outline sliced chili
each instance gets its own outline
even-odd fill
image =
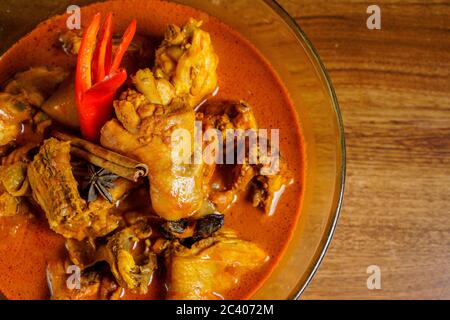
[[[99,38],[98,35],[100,27],[101,17],[100,13],[97,13],[84,34],[79,52],[76,71],[76,86],[75,84],[77,106],[80,120],[80,126],[83,137],[88,140],[93,141],[98,140],[101,128],[113,115],[113,100],[117,90],[123,85],[127,78],[127,73],[125,69],[119,69],[125,53],[130,45],[136,31],[136,20],[132,21],[124,33],[122,41],[116,51],[113,59],[112,55],[112,13],[108,14],[102,26]]]

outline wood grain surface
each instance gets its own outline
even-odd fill
[[[356,0],[278,0],[281,4],[299,23],[319,53],[331,76],[342,110],[345,126],[348,156],[348,173],[344,205],[334,240],[316,276],[304,295],[303,299],[450,299],[450,0],[378,0],[374,1]],[[382,12],[381,30],[368,30],[366,26],[367,6],[378,4]],[[371,265],[380,266],[382,274],[382,290],[368,290],[366,283],[368,276],[366,269]],[[6,0],[12,6],[14,1]]]
[[[385,1],[337,0],[280,0],[281,5],[296,19],[316,48],[329,72],[338,96],[344,119],[348,156],[348,174],[343,209],[333,242],[319,271],[302,298],[309,299],[450,299],[450,1],[410,0]],[[370,30],[366,27],[367,7],[375,3],[381,8],[382,30]],[[365,272],[370,264],[381,267],[381,290],[368,290],[366,282],[369,275]]]

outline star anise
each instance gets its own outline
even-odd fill
[[[80,178],[81,182],[81,190],[82,194],[86,196],[88,202],[92,202],[98,199],[98,195],[100,195],[107,200],[112,204],[113,200],[110,190],[114,187],[114,183],[119,177],[116,175],[105,169],[97,167],[91,164],[87,164],[87,166],[83,168],[78,167],[74,170],[74,174]]]

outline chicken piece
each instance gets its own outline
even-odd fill
[[[182,155],[183,160],[190,160],[193,154],[195,119],[194,107],[208,95],[214,91],[217,85],[217,56],[214,52],[209,34],[199,29],[201,23],[192,20],[182,29],[175,26],[170,26],[163,43],[157,52],[156,65],[153,73],[147,69],[139,71],[134,78],[135,84],[140,93],[129,89],[114,104],[116,114],[119,121],[113,119],[103,127],[101,134],[101,144],[117,152],[131,156],[149,166],[150,190],[152,205],[157,214],[170,221],[177,221],[193,215],[201,206],[204,199],[202,178],[203,164],[191,164],[187,161],[173,161],[177,151],[188,149],[192,152]],[[190,138],[184,139],[173,134],[181,131],[188,134]],[[175,140],[177,145],[172,145]]]
[[[72,31],[74,30],[70,30],[60,35],[59,40],[61,42],[63,50],[69,55],[78,55],[82,40],[83,32],[82,30]]]
[[[226,148],[227,153],[231,152],[236,163],[239,156],[245,162],[233,171],[235,177],[232,188],[242,190],[250,181],[252,177],[252,171],[246,160],[252,154],[257,154],[257,145],[245,143],[244,148],[238,148],[238,138],[234,135],[239,134],[239,139],[243,138],[246,136],[257,138],[258,130],[257,123],[251,108],[246,102],[225,102],[207,105],[205,108],[203,117],[202,117],[205,130],[214,129],[218,129],[222,133],[223,143]],[[232,133],[231,140],[227,136],[229,131]],[[228,153],[224,155],[228,158]]]
[[[32,152],[40,145],[38,143],[30,142],[32,143],[27,143],[24,145],[13,150],[10,154],[6,156],[1,159],[1,164],[4,166],[15,164],[16,162],[20,162],[27,163],[31,162],[31,156]]]
[[[29,195],[30,189],[27,177],[27,165],[22,162],[17,162],[9,165],[4,165],[0,167],[0,217],[14,216],[20,212],[20,206],[24,204],[21,197]]]
[[[144,248],[142,253],[138,255],[133,253],[133,250],[140,239],[133,226],[122,230],[113,235],[106,246],[101,249],[100,255],[110,264],[111,270],[116,280],[120,286],[133,290],[137,290],[141,294],[147,293],[150,284],[152,280],[153,274],[157,267],[156,255],[150,251],[150,240],[145,240]]]
[[[223,212],[227,211],[236,200],[238,193],[246,190],[250,182],[257,174],[257,168],[249,163],[249,154],[257,152],[257,145],[245,143],[244,148],[238,148],[238,142],[234,135],[239,130],[242,136],[254,134],[257,135],[258,126],[250,106],[245,101],[239,102],[225,102],[206,105],[202,118],[204,130],[216,129],[222,132],[223,144],[226,148],[226,153],[232,150],[234,162],[237,162],[238,157],[242,157],[242,164],[234,164],[231,173],[231,183],[218,190],[213,188],[209,191],[211,200],[219,211]],[[212,164],[205,170],[209,170],[208,175],[212,176],[217,165]],[[227,139],[227,132],[233,133],[233,140]],[[226,158],[229,155],[225,154]]]
[[[20,96],[25,101],[31,105],[37,107],[41,106],[44,102],[56,89],[61,82],[66,79],[69,74],[70,73],[59,67],[49,67],[39,66],[16,74],[13,80],[8,83],[4,91],[13,95]]]
[[[287,186],[293,183],[289,170],[284,162],[280,161],[280,173],[275,175],[258,175],[251,181],[250,194],[254,208],[255,207],[263,209],[268,216],[272,216],[275,212],[276,207],[281,196],[284,192]]]
[[[61,84],[43,104],[40,109],[45,112],[49,116],[53,119],[64,125],[75,129],[79,128],[79,117],[75,99],[75,74],[73,74],[66,78]]]
[[[232,180],[231,185],[222,190],[210,190],[210,200],[215,204],[217,209],[222,212],[226,211],[236,199],[238,193],[245,191],[250,190],[250,195],[254,206],[263,209],[267,215],[272,215],[278,202],[279,198],[286,188],[292,181],[288,167],[281,157],[277,159],[268,159],[268,154],[272,154],[271,146],[266,139],[268,149],[266,154],[260,152],[260,147],[263,137],[258,136],[258,126],[250,105],[242,101],[238,103],[234,102],[227,102],[209,105],[205,108],[203,117],[203,125],[206,129],[213,128],[220,130],[226,146],[226,150],[234,150],[235,156],[235,160],[240,157],[244,160],[242,164],[235,164],[231,172]],[[246,136],[250,137],[254,134],[256,144],[246,144],[245,147],[238,151],[238,143],[235,138],[231,142],[227,140],[227,130],[239,130]],[[277,161],[277,165],[279,169],[278,174],[268,175],[263,175],[266,164],[272,164],[271,161]],[[238,154],[245,151],[244,155]],[[209,170],[215,170],[210,166]]]
[[[117,284],[111,274],[102,268],[98,270],[91,269],[89,270],[78,270],[77,266],[73,265],[68,261],[63,261],[50,261],[47,267],[47,278],[52,300],[107,300],[112,299],[120,293],[121,289]]]
[[[97,246],[91,241],[87,240],[81,241],[70,239],[66,240],[66,246],[71,261],[83,270],[92,266],[101,261],[105,261],[109,263],[112,272],[118,284],[122,287],[138,291],[143,294],[145,294],[152,279],[153,273],[157,268],[156,257],[150,250],[150,241],[147,239],[152,235],[152,230],[147,220],[139,220],[134,224],[115,233],[108,239],[107,243]],[[139,244],[143,244],[144,248],[140,253],[136,249]]]
[[[115,180],[115,187],[110,190],[113,200],[113,204],[102,198],[88,204],[79,194],[76,181],[73,175],[70,160],[70,143],[62,142],[52,138],[45,141],[39,152],[28,167],[28,177],[33,197],[46,214],[51,229],[67,238],[72,238],[80,240],[104,236],[117,228],[121,219],[112,213],[116,202],[123,198],[135,185],[124,179]]]
[[[167,106],[172,102],[175,96],[175,88],[168,80],[164,79],[156,79],[150,69],[144,69],[138,71],[133,79],[133,81],[136,87],[147,99],[150,103],[155,104]]]
[[[26,204],[23,197],[27,197],[31,195],[31,190],[27,175],[27,166],[30,161],[30,152],[36,147],[36,143],[28,143],[11,152],[9,155],[1,159],[0,174],[0,216],[12,216],[17,214],[20,212],[20,208]]]
[[[166,32],[164,41],[156,54],[156,64],[154,69],[155,79],[167,79],[174,86],[175,90],[176,96],[181,97],[193,108],[217,89],[217,75],[216,71],[218,63],[218,57],[213,48],[210,35],[206,32],[200,29],[202,23],[191,18],[187,24],[182,28],[171,24]]]
[[[10,165],[0,166],[0,181],[3,185],[6,192],[15,197],[27,196],[30,191],[29,184],[27,177],[27,164],[23,162],[17,162]]]
[[[202,240],[189,249],[175,242],[173,242],[170,248],[166,252],[166,263],[168,274],[168,291],[167,298],[173,300],[217,300],[225,297],[230,289],[234,288],[241,278],[243,276],[260,268],[267,261],[267,254],[255,244],[250,242],[238,239],[234,231],[223,229],[214,236],[203,240]]]
[[[27,120],[31,119],[33,111],[30,106],[23,97],[14,95],[7,93],[0,93],[0,146],[5,146],[13,142],[18,137],[21,132],[22,128],[22,123]]]
[[[294,182],[293,178],[286,162],[280,154],[270,142],[266,139],[265,144],[267,148],[266,152],[259,153],[258,158],[258,164],[254,167],[257,174],[251,181],[249,189],[254,208],[255,207],[263,209],[266,215],[271,216],[275,213],[275,210],[280,198],[288,186]]]
[[[66,239],[65,245],[70,261],[77,266],[82,270],[91,267],[97,263],[101,261],[97,253],[97,247],[95,243],[92,239],[86,239],[81,241],[74,239]]]
[[[52,301],[53,300],[84,300],[95,299],[98,295],[101,288],[101,277],[99,273],[95,271],[89,271],[76,273],[76,266],[72,269],[68,261],[51,261],[47,267],[47,277]]]
[[[9,217],[17,215],[20,211],[21,199],[13,196],[7,192],[4,191],[0,191],[0,217]]]
[[[0,126],[0,147],[6,146],[14,141],[18,137],[22,130],[22,123],[31,119],[35,112],[32,107],[40,107],[44,102],[63,80],[67,77],[68,73],[60,68],[35,67],[23,72],[17,73],[14,78],[7,84],[3,93],[0,93]]]
[[[250,105],[244,101],[237,102],[230,101],[208,104],[204,110],[205,128],[216,128],[224,132],[228,129],[253,130],[257,130],[258,128],[257,122]]]
[[[101,144],[110,149],[133,158],[147,165],[149,170],[150,188],[150,194],[153,208],[158,215],[167,220],[177,221],[192,215],[200,208],[204,197],[202,187],[202,164],[179,163],[173,159],[174,146],[172,142],[175,130],[182,130],[189,135],[189,139],[184,139],[180,143],[185,144],[190,150],[193,145],[195,122],[195,112],[189,107],[172,105],[167,107],[152,104],[141,94],[133,90],[127,90],[114,105],[118,120],[112,120],[103,127],[101,133]]]

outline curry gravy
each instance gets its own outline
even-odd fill
[[[250,202],[242,197],[225,216],[225,226],[238,231],[240,238],[257,243],[270,257],[269,261],[263,266],[259,272],[248,275],[238,284],[234,290],[226,294],[226,299],[242,299],[250,297],[270,274],[283,252],[296,225],[300,209],[304,165],[303,144],[301,132],[293,105],[283,84],[270,65],[256,49],[238,33],[216,19],[192,8],[157,0],[130,0],[99,3],[82,9],[82,25],[86,28],[93,14],[100,11],[104,14],[110,11],[114,12],[114,31],[118,32],[123,30],[133,18],[137,19],[138,33],[151,39],[158,45],[168,24],[184,25],[190,16],[204,21],[203,29],[210,32],[214,47],[220,59],[218,68],[219,92],[212,100],[245,100],[251,104],[259,126],[265,129],[280,128],[280,146],[281,154],[286,160],[294,178],[294,183],[286,189],[279,202],[275,214],[271,217],[265,216],[262,210],[253,208]],[[46,219],[40,211],[31,207],[23,207],[25,214],[13,217],[0,218],[0,291],[9,299],[46,299],[50,297],[46,279],[46,266],[48,261],[62,258],[64,254],[64,239],[49,229]],[[66,55],[58,45],[58,35],[65,30],[65,16],[58,16],[43,23],[9,50],[0,60],[0,83],[3,83],[17,72],[25,70],[33,66],[46,65],[73,68],[75,64],[75,59]],[[125,292],[123,298],[146,298],[151,299],[164,298],[163,275],[157,273],[147,296],[138,296]],[[134,201],[132,197],[125,201]]]

